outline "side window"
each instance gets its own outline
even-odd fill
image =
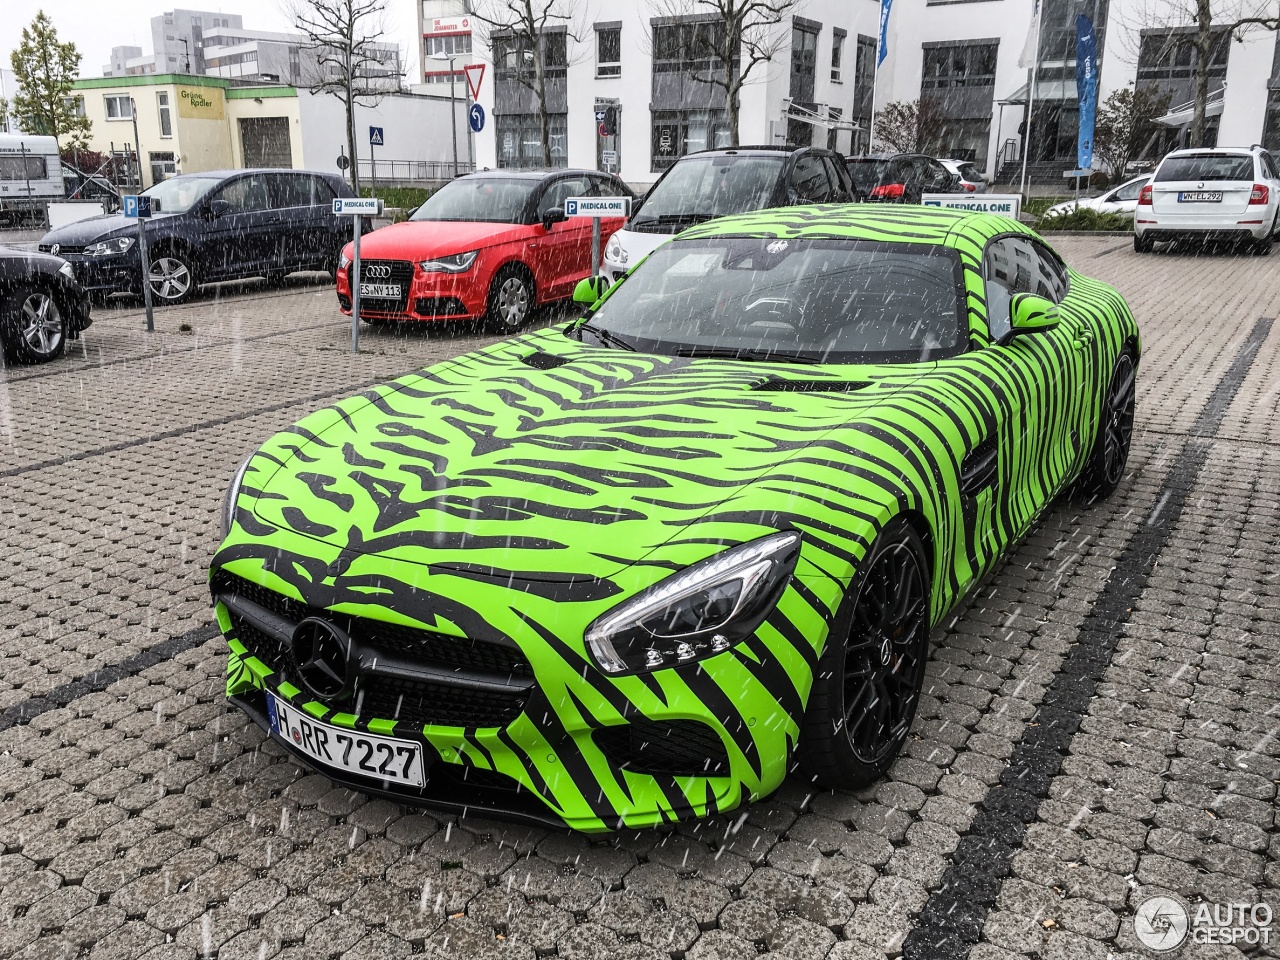
[[[563,210],[565,200],[571,197],[584,196],[590,194],[590,185],[585,177],[570,177],[557,180],[547,187],[539,203],[537,216],[540,220],[549,210]]]
[[[1264,151],[1260,153],[1260,158],[1264,176],[1271,179],[1278,179],[1274,159],[1268,152]]]
[[[1068,289],[1067,269],[1051,251],[1037,243],[1032,242],[1031,246],[1038,262],[1038,270],[1035,279],[1035,288],[1032,292],[1060,303]]]
[[[251,175],[232,182],[221,189],[215,198],[227,201],[230,205],[230,211],[237,214],[260,211],[270,209],[270,199],[266,178],[262,175]]]
[[[1147,181],[1137,180],[1123,186],[1116,191],[1110,199],[1114,201],[1123,201],[1136,200],[1138,197],[1142,188]]]
[[[304,174],[289,173],[270,175],[272,194],[272,207],[279,208],[310,207],[313,203],[313,178]]]
[[[313,177],[314,201],[316,204],[331,208],[333,199],[336,199],[336,192],[329,182],[322,178],[318,177]]]
[[[832,200],[842,199],[847,200],[852,198],[853,191],[848,172],[843,163],[838,164],[832,157],[823,157],[823,163],[826,168],[833,192]]]
[[[608,177],[592,177],[591,179],[595,188],[593,194],[604,197],[618,197],[629,196],[629,194],[618,181]]]
[[[805,154],[797,159],[792,174],[792,185],[797,198],[801,202],[821,203],[829,201],[831,197],[831,185],[825,168],[820,157],[812,154]]]
[[[1019,293],[1031,293],[1059,303],[1067,291],[1067,276],[1065,268],[1052,253],[1026,238],[1004,237],[990,243],[984,256],[983,268],[988,316],[988,325],[993,338],[999,339],[1010,331],[1010,306],[1013,295]]]

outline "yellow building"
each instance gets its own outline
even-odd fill
[[[162,74],[158,75],[82,79],[73,86],[93,129],[88,148],[105,153],[133,148],[133,114],[136,109],[144,183],[148,186],[160,179],[179,173],[246,167],[287,167],[304,166],[298,90],[289,86],[243,86],[213,77]]]

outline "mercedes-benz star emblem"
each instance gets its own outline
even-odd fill
[[[314,617],[310,617],[301,621],[294,629],[291,642],[293,659],[301,681],[313,695],[323,699],[334,699],[348,692],[351,639],[345,632],[330,622]]]
[[[390,279],[392,272],[391,266],[386,264],[371,264],[365,266],[363,271],[365,276],[371,279]]]

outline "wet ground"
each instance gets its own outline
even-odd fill
[[[1185,900],[1280,905],[1276,792],[1280,776],[1280,402],[1279,257],[1135,255],[1124,239],[1068,237],[1055,243],[1075,268],[1112,282],[1126,295],[1144,331],[1137,423],[1128,477],[1100,507],[1064,501],[938,632],[912,741],[885,781],[862,793],[815,793],[797,781],[735,818],[603,839],[410,810],[344,790],[297,764],[222,700],[226,647],[213,628],[205,578],[224,490],[237,464],[265,437],[324,403],[490,340],[462,328],[362,333],[362,353],[350,354],[350,329],[323,277],[296,277],[281,289],[225,283],[187,306],[157,311],[157,333],[145,334],[139,306],[114,303],[56,364],[3,370],[0,387],[0,781],[0,956],[63,957],[445,957],[798,958],[1095,958],[1144,956],[1134,933],[1134,911],[1157,892]],[[1188,944],[1165,957],[1256,957],[1265,948]]]

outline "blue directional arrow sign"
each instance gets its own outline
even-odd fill
[[[472,130],[477,133],[483,130],[485,122],[485,112],[482,106],[477,103],[473,103],[469,110],[469,123]]]

